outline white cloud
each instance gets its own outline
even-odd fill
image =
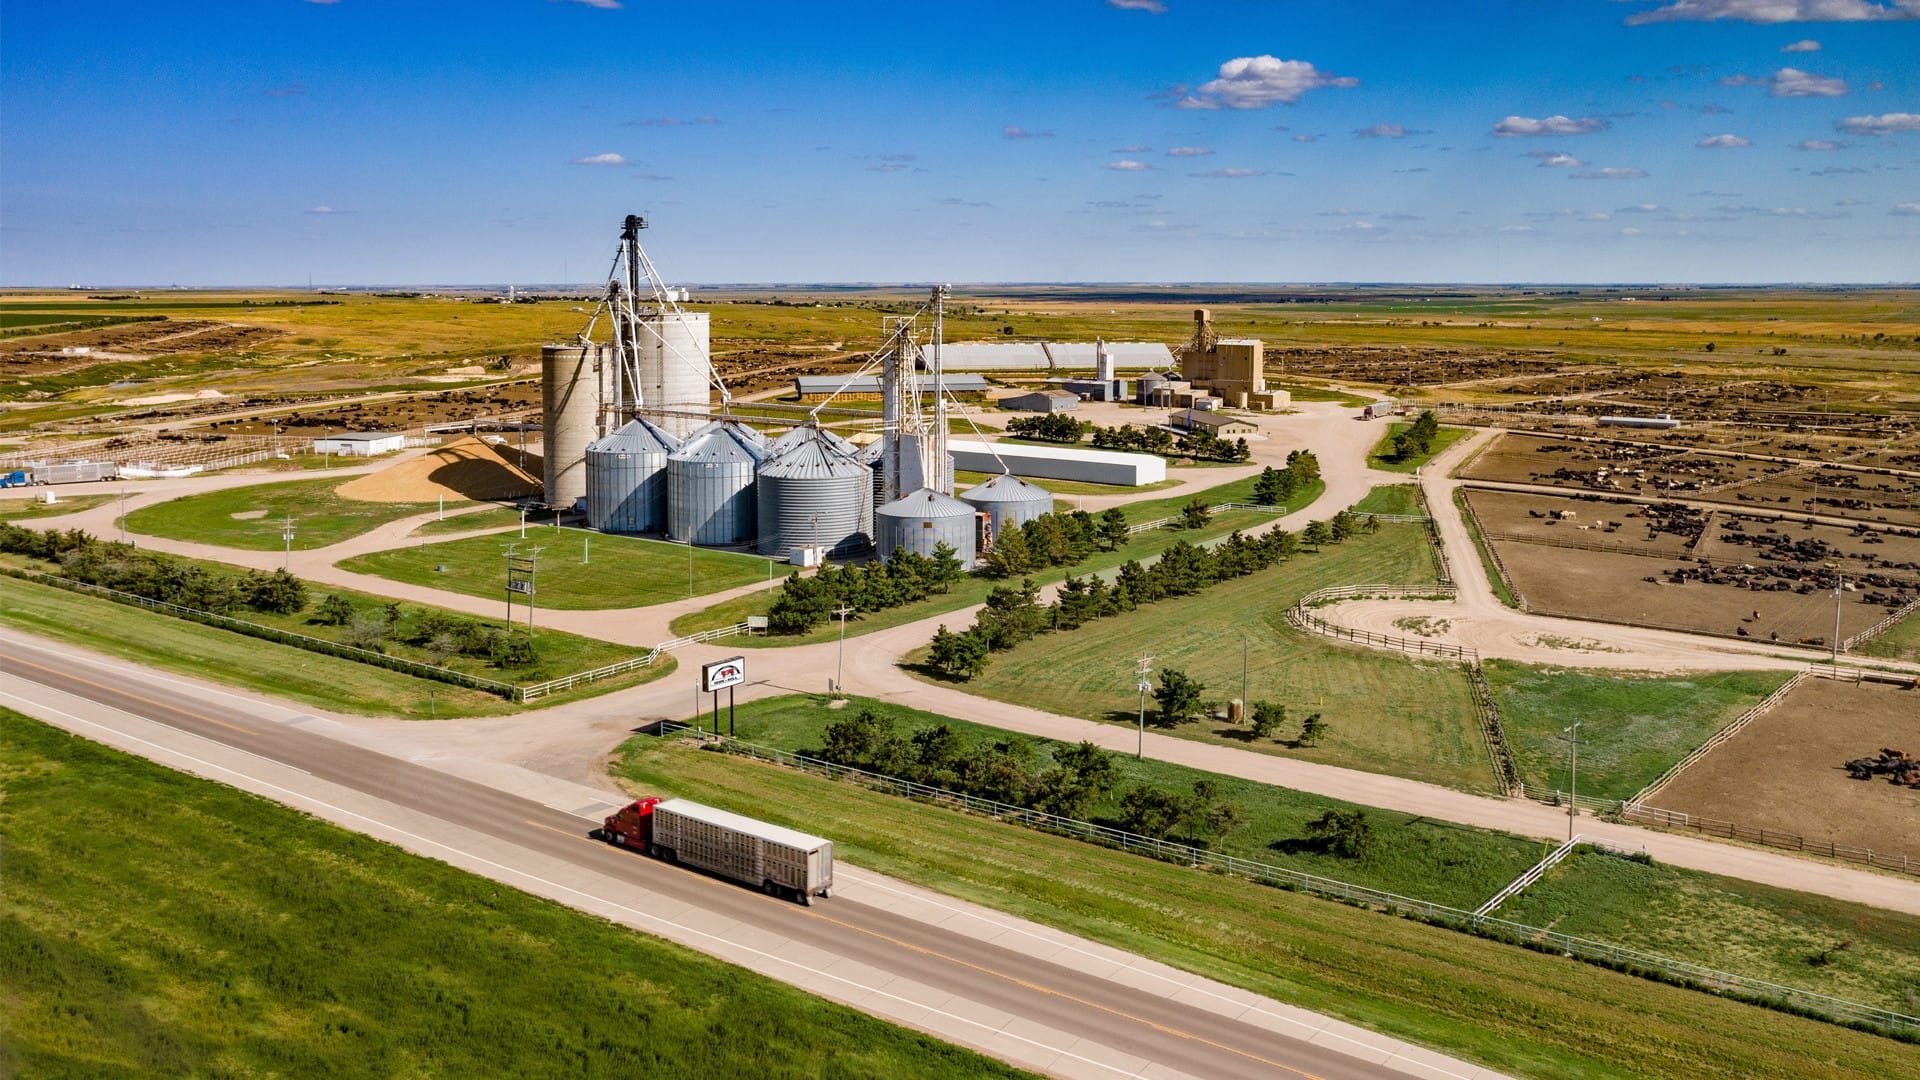
[[[1622,208],[1615,212],[1622,213],[1660,213],[1665,212],[1666,208],[1659,204],[1644,203]]]
[[[1403,125],[1382,123],[1365,128],[1355,129],[1353,134],[1362,138],[1404,138],[1410,133]]]
[[[1884,4],[1873,0],[1675,0],[1663,7],[1629,16],[1625,21],[1628,26],[1660,22],[1732,20],[1763,24],[1798,22],[1827,22],[1906,20],[1920,18],[1920,0],[1888,0]]]
[[[1017,140],[1033,138],[1050,138],[1055,135],[1051,130],[1035,131],[1012,125],[1003,126],[1003,138],[1010,140]]]
[[[1126,146],[1115,149],[1112,153],[1123,155],[1127,155],[1145,153],[1152,153],[1153,147],[1142,145],[1134,145],[1132,146]]]
[[[1619,179],[1637,179],[1644,178],[1648,175],[1644,170],[1633,168],[1606,167],[1598,169],[1581,171],[1569,174],[1569,178],[1582,179],[1614,180]]]
[[[1817,52],[1821,50],[1821,44],[1817,41],[1810,39],[1804,39],[1781,47],[1780,52],[1787,53]]]
[[[1889,213],[1895,216],[1920,216],[1920,202],[1904,202],[1895,205]]]
[[[1250,168],[1224,168],[1203,172],[1188,174],[1198,178],[1242,178],[1257,177],[1266,175],[1264,171]]]
[[[623,5],[617,0],[573,0],[573,2],[582,4],[582,5],[604,10],[620,10]],[[327,0],[328,3],[334,0]]]
[[[1165,6],[1157,0],[1107,0],[1108,6],[1116,9],[1134,11],[1140,11],[1152,14],[1164,14],[1167,10]]]
[[[343,212],[325,204],[312,207],[303,212],[309,215],[329,215]]]
[[[1104,168],[1117,171],[1142,171],[1152,168],[1149,164],[1135,160],[1123,159],[1107,163]]]
[[[1168,149],[1166,155],[1176,157],[1194,157],[1211,155],[1215,152],[1208,148],[1200,147],[1181,146]]]
[[[1808,139],[1794,145],[1794,149],[1802,151],[1836,151],[1843,148],[1845,144],[1834,140]]]
[[[1353,221],[1341,226],[1337,231],[1364,234],[1376,231],[1379,227],[1367,221]]]
[[[1720,134],[1703,138],[1695,144],[1697,148],[1744,148],[1752,145],[1750,140],[1733,134]]]
[[[1566,167],[1575,168],[1585,166],[1587,163],[1571,155],[1556,151],[1537,150],[1528,152],[1527,157],[1538,159],[1539,163],[1538,167]]]
[[[1590,116],[1574,119],[1560,114],[1538,119],[1513,115],[1496,122],[1493,126],[1493,134],[1509,137],[1527,137],[1551,135],[1572,135],[1593,133],[1609,127],[1607,120]]]
[[[1624,236],[1637,236],[1642,234],[1642,230],[1636,227],[1629,226],[1621,229],[1620,234]]]
[[[1506,225],[1500,227],[1499,232],[1507,234],[1519,234],[1532,233],[1537,231],[1534,227],[1525,225]]]
[[[605,153],[572,159],[571,164],[587,166],[625,166],[629,164],[622,154],[615,153]]]
[[[1879,114],[1845,118],[1836,124],[1837,129],[1850,134],[1883,136],[1901,133],[1920,132],[1920,114],[1898,113]]]
[[[1200,86],[1196,95],[1190,95],[1179,102],[1181,108],[1265,109],[1277,103],[1294,104],[1306,91],[1328,87],[1352,87],[1360,85],[1357,78],[1333,75],[1319,70],[1310,62],[1299,60],[1282,60],[1270,55],[1234,58],[1220,65],[1217,78]]]
[[[1292,141],[1299,143],[1311,143],[1316,141],[1317,137],[1309,134],[1299,134],[1292,136]]]
[[[1845,96],[1849,91],[1848,85],[1843,79],[1819,75],[1791,68],[1782,68],[1769,79],[1769,93],[1775,97],[1804,97],[1808,96],[1831,97]]]

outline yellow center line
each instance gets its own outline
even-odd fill
[[[166,702],[161,701],[63,671],[15,658],[12,662],[14,666],[34,669],[70,682],[77,683],[197,720],[218,725],[243,734],[258,735],[259,731],[225,721]],[[42,684],[57,689],[53,684]]]

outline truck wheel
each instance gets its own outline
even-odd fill
[[[762,886],[763,892],[771,897],[777,893],[777,885],[770,879],[765,879]]]
[[[624,834],[617,831],[610,831],[608,835],[612,843],[617,846],[625,846],[626,842],[626,838]]]
[[[820,896],[823,898],[832,898],[833,894],[831,887],[821,890]]]

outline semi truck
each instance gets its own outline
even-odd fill
[[[609,844],[641,850],[667,862],[688,865],[765,891],[768,895],[785,896],[810,906],[814,897],[831,898],[833,879],[832,841],[687,800],[650,797],[639,799],[605,819],[599,836]]]

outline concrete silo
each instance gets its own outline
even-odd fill
[[[877,549],[883,557],[891,558],[895,552],[903,550],[929,558],[934,557],[935,549],[943,542],[952,548],[963,567],[971,568],[975,563],[976,509],[966,503],[928,488],[921,488],[877,510],[875,520]]]
[[[763,439],[756,430],[736,422],[714,421],[693,433],[667,461],[668,497],[667,526],[671,539],[707,546],[721,546],[752,543],[757,539],[756,473],[767,452]]]
[[[543,464],[544,502],[549,506],[569,508],[588,495],[584,457],[587,446],[597,437],[600,411],[599,374],[607,360],[605,347],[589,343],[548,344],[542,347]]]
[[[710,356],[710,315],[705,312],[660,310],[641,318],[638,339],[640,357],[638,398],[644,408],[707,415],[711,412],[712,366]],[[707,422],[696,416],[662,415],[657,419],[662,428],[683,439]]]
[[[986,542],[982,546],[983,551],[991,547],[991,538],[1003,535],[1009,529],[1016,529],[1025,522],[1053,511],[1053,496],[1049,491],[1011,474],[1003,474],[961,493],[959,498],[974,509],[988,514]]]
[[[759,552],[771,555],[785,554],[800,547],[821,546],[832,556],[849,556],[862,552],[871,545],[873,513],[871,468],[859,460],[859,452],[839,436],[805,424],[777,441],[758,473]]]
[[[666,529],[669,455],[678,448],[678,440],[643,419],[636,419],[588,445],[584,453],[588,524],[595,530],[618,533],[654,533]]]

